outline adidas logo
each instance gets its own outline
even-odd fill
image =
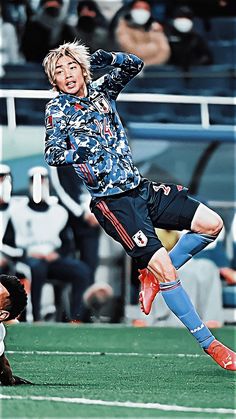
[[[201,325],[194,329],[190,329],[191,334],[192,333],[195,333],[199,331],[204,328],[204,324],[202,323]]]

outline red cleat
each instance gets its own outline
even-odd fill
[[[152,273],[146,268],[145,269],[139,270],[140,276],[139,274],[139,279],[141,283],[141,290],[139,294],[139,301],[141,309],[147,316],[150,312],[153,301],[155,298],[160,289],[158,281],[156,279]]]
[[[218,365],[227,370],[236,371],[236,353],[225,346],[220,342],[215,339],[210,345],[208,349],[204,349],[207,354],[211,356]]]

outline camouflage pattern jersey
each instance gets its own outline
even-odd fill
[[[134,55],[119,52],[113,54],[112,69],[103,76],[87,85],[88,93],[87,97],[78,97],[68,94],[60,93],[46,105],[46,115],[45,161],[52,166],[73,165],[76,172],[85,184],[92,197],[98,197],[118,194],[134,188],[140,183],[140,175],[138,169],[134,166],[131,153],[126,134],[116,110],[116,99],[119,93],[130,80],[141,71],[144,62]],[[81,147],[89,147],[89,153],[81,164],[76,163]],[[95,52],[91,57],[91,69],[102,68],[102,64],[96,65]]]

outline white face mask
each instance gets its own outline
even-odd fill
[[[139,25],[143,25],[146,24],[149,19],[151,15],[151,14],[148,10],[142,9],[134,9],[130,12],[133,22]]]
[[[5,203],[9,203],[9,202],[11,198],[12,184],[11,180],[11,176],[9,175],[5,175],[4,178],[1,179],[0,184],[0,199]]]
[[[49,198],[49,182],[47,178],[46,177],[42,177],[40,173],[34,173],[32,181],[30,185],[30,195],[34,202],[38,204],[42,201],[47,202]]]
[[[190,32],[193,26],[193,22],[190,19],[182,17],[180,18],[178,18],[174,19],[173,24],[174,28],[180,32],[185,33]]]

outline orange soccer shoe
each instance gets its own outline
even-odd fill
[[[153,274],[146,268],[145,269],[139,270],[140,276],[139,274],[139,279],[141,283],[141,290],[139,294],[139,301],[141,309],[147,316],[150,312],[153,301],[155,298],[160,289],[159,284]]]
[[[235,371],[236,371],[236,353],[225,346],[220,342],[215,339],[205,351],[205,352],[213,358],[215,362],[223,368],[228,370]]]

